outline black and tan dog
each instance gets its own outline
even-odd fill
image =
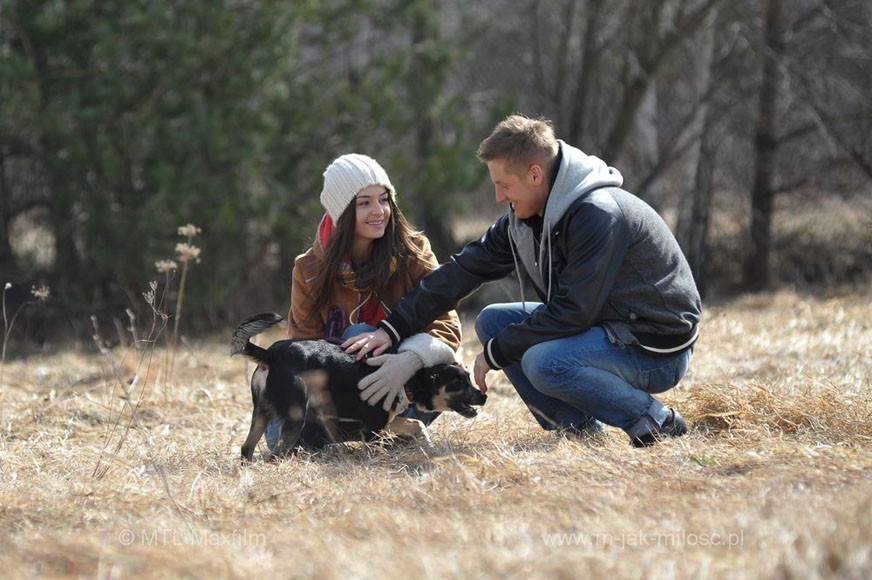
[[[233,333],[231,355],[241,353],[259,364],[251,379],[251,391],[254,409],[249,434],[241,450],[243,460],[251,461],[255,447],[272,419],[279,419],[282,425],[275,455],[282,455],[298,446],[317,448],[333,442],[371,440],[379,431],[386,430],[405,437],[420,437],[429,441],[425,426],[420,421],[397,416],[407,407],[406,400],[396,404],[390,412],[384,411],[381,405],[371,406],[360,398],[357,386],[360,379],[379,368],[356,361],[355,356],[344,352],[340,347],[324,340],[280,340],[265,349],[249,342],[251,337],[281,322],[283,318],[275,313],[265,313],[250,318],[241,323]],[[441,364],[419,370],[406,385],[406,398],[421,411],[454,411],[468,418],[475,417],[478,411],[472,406],[485,404],[486,396],[472,385],[467,371],[456,365]]]

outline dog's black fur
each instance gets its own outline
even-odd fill
[[[380,404],[373,406],[362,400],[357,385],[360,379],[379,368],[357,361],[355,356],[324,340],[281,340],[264,349],[249,342],[251,337],[282,321],[282,317],[273,313],[265,313],[246,319],[233,333],[231,355],[240,353],[259,363],[252,378],[251,391],[254,409],[249,434],[241,450],[243,460],[251,461],[256,446],[271,419],[278,418],[282,423],[281,434],[275,454],[280,456],[297,446],[318,447],[334,442],[371,439],[395,419],[395,410],[386,413]],[[467,371],[456,365],[443,364],[419,370],[405,386],[420,411],[455,411],[466,417],[473,417],[478,413],[472,406],[485,404],[486,396],[472,385]],[[415,420],[402,419],[419,423],[413,427],[423,429],[423,425]]]

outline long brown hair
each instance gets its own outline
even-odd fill
[[[357,278],[357,286],[361,289],[370,289],[380,296],[394,276],[401,275],[405,272],[410,258],[414,260],[423,260],[421,248],[412,241],[423,234],[414,230],[396,204],[393,195],[388,195],[391,215],[383,237],[374,240],[371,260],[365,264],[353,265]],[[325,250],[326,255],[323,269],[313,281],[312,293],[315,298],[313,315],[317,316],[328,304],[335,284],[340,284],[340,271],[344,260],[350,257],[355,236],[356,214],[356,204],[353,200],[341,215]],[[391,273],[391,258],[396,258],[397,267],[395,273]]]

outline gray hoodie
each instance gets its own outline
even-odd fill
[[[535,243],[533,230],[521,220],[517,219],[510,207],[508,211],[510,235],[520,253],[519,257],[529,277],[540,293],[545,295],[545,303],[550,298],[552,281],[551,276],[542,273],[544,265],[550,264],[549,243],[554,224],[559,221],[573,202],[585,193],[601,187],[610,186],[620,187],[623,182],[623,177],[617,169],[607,166],[604,161],[558,140],[562,154],[560,167],[548,198],[543,219],[541,239],[544,243],[539,244],[539,256],[535,255]],[[523,286],[521,286],[521,293],[523,301]],[[521,273],[519,268],[519,281]]]

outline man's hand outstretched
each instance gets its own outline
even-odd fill
[[[487,362],[483,352],[478,354],[475,360],[473,373],[475,382],[482,393],[486,393],[487,389],[487,385],[485,381],[485,375],[492,370]]]

